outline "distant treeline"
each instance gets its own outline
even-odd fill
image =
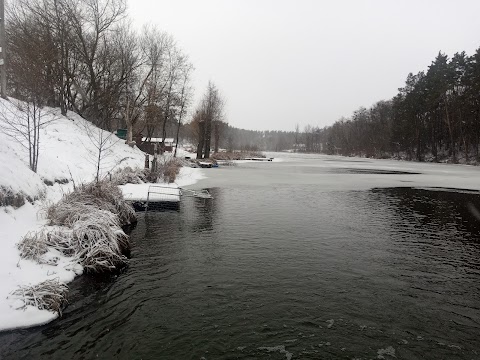
[[[295,133],[286,131],[262,131],[248,130],[236,128],[222,122],[218,131],[222,134],[218,138],[218,144],[216,135],[213,140],[215,149],[224,149],[230,151],[234,150],[247,151],[283,151],[293,149],[295,144]],[[195,122],[183,126],[181,130],[181,138],[192,144],[196,144],[197,138]]]
[[[480,47],[473,56],[467,56],[465,52],[457,53],[451,58],[440,52],[426,72],[422,71],[416,74],[410,73],[407,77],[405,86],[399,89],[398,94],[390,100],[378,102],[368,109],[363,107],[357,110],[348,118],[342,118],[331,126],[323,128],[308,126],[301,136],[300,142],[296,145],[298,149],[309,152],[322,152],[330,154],[355,155],[374,157],[389,157],[396,156],[419,161],[435,161],[470,162],[479,160],[480,119]]]

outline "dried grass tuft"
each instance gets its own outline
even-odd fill
[[[94,209],[105,210],[117,215],[121,226],[130,224],[136,220],[136,216],[133,207],[124,200],[122,192],[114,182],[105,181],[101,181],[96,183],[85,184],[78,187],[72,192],[66,195],[56,204],[51,206],[47,212],[47,217],[52,225],[62,225],[70,227],[83,216],[89,213]]]
[[[123,231],[120,226],[117,215],[105,210],[100,210],[92,206],[83,206],[80,211],[76,214],[74,222],[67,227],[63,226],[55,228],[49,232],[45,243],[57,250],[66,256],[74,256],[78,262],[84,267],[87,272],[100,272],[111,271],[119,267],[126,265],[127,259],[123,254],[129,247],[128,237]],[[67,218],[72,219],[74,215]]]
[[[147,182],[148,173],[149,173],[148,169],[144,169],[136,168],[134,169],[130,167],[126,167],[121,169],[116,170],[112,175],[111,180],[114,184],[119,185],[123,185],[131,183],[132,184],[141,184]]]
[[[48,247],[46,241],[47,233],[43,229],[36,232],[31,232],[27,233],[17,245],[21,258],[33,260],[41,264],[49,263],[49,261],[45,260],[43,256],[47,253]]]
[[[166,159],[163,161],[159,161],[157,167],[158,175],[158,179],[164,179],[162,180],[168,183],[174,183],[182,165],[182,162],[176,158],[172,158],[170,159]]]
[[[65,227],[61,226],[59,227],[55,227],[50,229],[46,240],[46,244],[51,247],[55,249],[64,255],[68,257],[76,256],[75,255],[77,251],[76,248],[72,229]]]
[[[73,225],[72,232],[75,249],[75,256],[78,257],[80,263],[85,267],[87,271],[100,272],[113,270],[118,267],[126,264],[127,258],[121,254],[129,247],[128,237],[118,225],[115,215],[106,211],[99,210],[92,214],[94,219],[87,217],[79,220]]]
[[[47,245],[56,249],[66,256],[74,256],[86,271],[96,272],[110,271],[126,264],[127,259],[123,254],[129,247],[128,237],[121,228],[122,225],[129,224],[136,220],[136,216],[132,206],[126,203],[120,190],[115,183],[107,181],[98,182],[79,186],[71,193],[64,196],[60,202],[51,206],[46,213],[51,225],[59,226],[49,233],[46,241]]]
[[[11,293],[15,297],[23,301],[23,305],[18,309],[24,309],[28,306],[34,306],[41,310],[45,310],[54,311],[61,315],[62,309],[67,302],[68,286],[56,279],[52,280],[48,280],[35,285],[22,286],[18,289]]]

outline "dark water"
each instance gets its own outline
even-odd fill
[[[322,190],[313,180],[311,184],[284,183],[265,187],[269,170],[264,170],[266,178],[263,184],[230,184],[211,188],[213,200],[184,199],[179,211],[143,213],[132,234],[133,246],[131,264],[119,277],[98,279],[83,277],[74,282],[72,300],[62,319],[45,326],[0,334],[0,357],[7,359],[277,359],[480,359],[480,222],[475,216],[475,209],[480,209],[480,196],[475,192],[460,192],[442,189],[387,188],[368,190]],[[241,174],[240,169],[232,169],[230,174]],[[259,170],[244,168],[243,173]]]

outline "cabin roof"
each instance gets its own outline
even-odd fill
[[[152,137],[150,140],[150,142],[152,142],[161,143],[163,140],[163,138],[156,138]],[[165,143],[173,143],[175,142],[174,138],[165,138]],[[148,138],[146,137],[142,137],[142,141],[144,142],[147,141]]]

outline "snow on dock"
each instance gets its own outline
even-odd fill
[[[180,188],[175,184],[153,184],[148,183],[144,184],[127,184],[120,187],[126,201],[131,202],[136,211],[143,210],[178,210],[179,208],[180,198],[182,193]]]
[[[142,201],[146,202],[148,200],[152,202],[157,202],[161,201],[170,202],[176,202],[180,201],[181,190],[179,186],[175,184],[156,184],[146,183],[144,184],[128,184],[120,186],[125,200],[133,202],[136,201]]]
[[[205,199],[211,199],[212,197],[207,190],[188,190],[180,188],[177,184],[157,184],[148,183],[144,184],[128,184],[119,186],[122,191],[125,200],[131,203],[137,211],[142,210],[178,210],[180,205],[181,197],[184,196]]]

